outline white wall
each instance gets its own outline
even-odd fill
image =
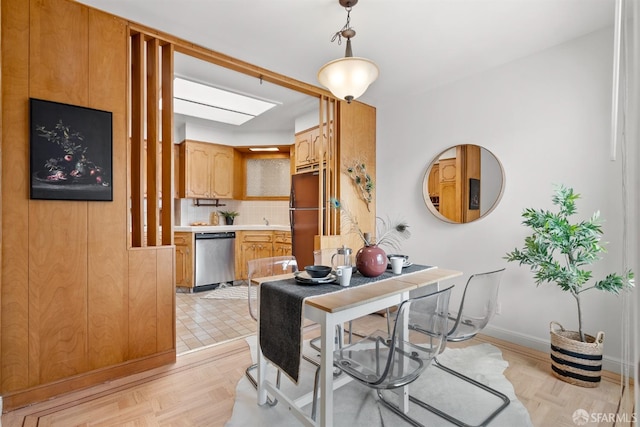
[[[550,208],[554,183],[571,186],[583,196],[578,203],[579,219],[585,219],[597,210],[601,210],[608,253],[593,269],[595,278],[622,269],[621,249],[621,162],[609,162],[609,146],[612,61],[612,30],[604,30],[432,91],[386,102],[378,108],[377,167],[377,215],[404,215],[411,227],[412,237],[404,243],[403,250],[415,261],[463,271],[466,276],[456,281],[455,302],[459,300],[466,278],[472,273],[507,267],[500,290],[501,315],[496,316],[486,331],[493,335],[546,351],[549,340],[549,322],[554,319],[574,331],[577,327],[576,306],[571,295],[548,283],[536,288],[529,269],[503,260],[505,253],[521,246],[528,231],[521,224],[521,213],[525,207]],[[439,221],[424,207],[421,185],[429,160],[446,148],[461,143],[480,144],[496,155],[505,168],[506,186],[502,201],[490,215],[473,223],[458,225]],[[598,291],[584,293],[585,331],[594,335],[599,330],[605,331],[605,369],[619,370],[615,363],[621,354],[620,315],[621,299]]]
[[[174,208],[176,225],[181,226],[188,226],[195,222],[202,222],[209,223],[211,212],[215,212],[223,210],[228,211],[237,211],[239,215],[234,222],[235,225],[264,225],[266,220],[271,225],[290,226],[289,218],[288,201],[266,201],[258,200],[252,201],[230,200],[224,199],[219,202],[225,205],[220,207],[202,206],[196,206],[193,199],[176,199]]]
[[[314,127],[318,126],[319,116],[319,109],[315,110],[307,113],[296,118],[295,123],[295,133],[301,132]]]

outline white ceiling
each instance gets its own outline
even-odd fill
[[[569,40],[612,25],[615,0],[361,0],[351,11],[351,25],[358,33],[352,42],[354,56],[366,57],[376,62],[380,69],[380,77],[359,100],[375,106],[387,98],[419,93],[520,58]],[[325,63],[344,55],[344,44],[331,43],[330,38],[345,25],[346,13],[336,0],[79,0],[80,2],[185,39],[208,48],[317,86],[316,71]],[[221,76],[208,65],[204,70],[200,61],[181,61],[176,62],[176,73],[216,85],[250,93],[269,99],[282,96],[253,79],[245,79],[245,85],[236,87],[235,78]],[[291,113],[308,107],[295,105],[287,107]],[[276,117],[264,120],[263,126],[277,122]]]

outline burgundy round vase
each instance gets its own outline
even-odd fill
[[[370,277],[377,277],[386,271],[388,261],[385,252],[379,247],[375,245],[362,247],[356,254],[356,266],[358,270],[363,276]]]

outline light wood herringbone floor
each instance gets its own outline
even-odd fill
[[[249,349],[243,338],[179,356],[176,364],[67,395],[2,415],[2,427],[34,426],[223,426],[232,413],[236,383],[250,362]],[[577,426],[571,419],[576,409],[583,409],[602,420],[587,426],[618,426],[631,425],[624,420],[630,420],[634,412],[632,393],[622,388],[614,374],[606,375],[598,388],[586,389],[556,380],[550,373],[548,355],[485,336],[480,336],[468,342],[452,346],[469,345],[488,341],[500,348],[509,365],[505,374],[514,386],[517,396],[527,409],[535,427]],[[382,318],[374,315],[359,321],[354,327],[355,332],[365,332],[381,326]]]

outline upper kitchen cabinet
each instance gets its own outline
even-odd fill
[[[207,198],[212,199],[233,197],[233,178],[234,152],[232,147],[215,144],[187,140],[180,143],[179,154],[179,185],[178,194],[180,198]]]
[[[295,135],[295,167],[297,172],[318,169],[321,158],[324,163],[327,158],[327,153],[329,146],[327,137],[321,134],[319,127],[317,126],[310,129],[300,132]]]
[[[234,148],[235,153],[234,180],[234,199],[239,200],[289,200],[292,167],[291,146],[274,146],[274,151],[264,152],[255,152],[255,147],[243,146]]]

